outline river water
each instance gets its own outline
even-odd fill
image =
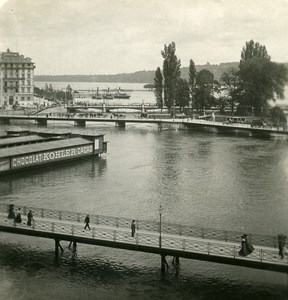
[[[213,228],[274,235],[280,232],[288,234],[288,200],[288,149],[286,141],[255,139],[188,130],[168,130],[158,131],[157,125],[128,124],[124,130],[109,123],[104,125],[88,124],[86,130],[104,133],[108,144],[108,152],[100,158],[92,158],[59,166],[55,166],[6,177],[0,179],[0,203],[26,205],[96,214],[127,217],[133,219],[159,220],[158,208],[161,203],[163,209],[163,221]],[[191,260],[181,259],[179,273],[171,263],[172,258],[168,257],[169,268],[165,276],[160,273],[160,257],[156,255],[79,244],[76,253],[68,248],[68,242],[62,242],[64,252],[58,261],[54,261],[54,241],[47,239],[0,233],[0,299],[24,300],[33,299],[202,299],[288,299],[287,275],[272,272]],[[78,130],[66,123],[56,126],[73,131]],[[0,134],[4,133],[8,126],[0,125]]]

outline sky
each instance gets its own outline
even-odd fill
[[[159,65],[162,69],[163,60],[160,50],[173,41],[176,45],[176,55],[181,61],[182,67],[188,67],[191,58],[198,66],[206,63],[215,64],[239,61],[241,52],[246,42],[252,39],[260,44],[265,45],[273,61],[278,62],[288,62],[288,0],[143,0],[0,0],[0,52],[8,50],[18,52],[26,57],[31,57],[36,66],[35,75],[114,74],[135,72],[145,70],[155,70]]]

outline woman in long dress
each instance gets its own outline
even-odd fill
[[[27,218],[28,218],[27,223],[28,226],[32,226],[31,225],[33,219],[33,215],[31,209],[28,213]]]
[[[241,244],[241,248],[239,252],[239,255],[242,256],[246,256],[254,251],[254,248],[252,244],[248,241],[247,236],[248,235],[244,234],[240,237],[242,238]]]

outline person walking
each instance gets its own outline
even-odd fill
[[[21,213],[20,207],[16,215],[15,220],[17,223],[21,223],[22,222]]]
[[[8,218],[11,219],[15,219],[14,205],[12,203],[10,206],[9,204],[9,209]]]
[[[31,224],[33,220],[33,215],[31,210],[29,210],[27,217],[27,226],[31,226]]]
[[[84,221],[85,225],[84,229],[86,230],[87,226],[90,231],[90,225],[89,227],[90,219],[89,214],[87,214]]]
[[[241,248],[239,252],[238,252],[240,256],[247,256],[247,255],[252,253],[254,250],[254,249],[253,245],[249,242],[246,234],[244,234],[240,237],[242,238],[241,244]]]
[[[14,220],[15,219],[14,204],[10,204],[9,206],[8,219],[13,219]]]
[[[285,251],[284,251],[286,246],[286,242],[287,236],[283,234],[278,234],[277,239],[278,237],[278,242],[279,254],[281,257],[282,260],[284,257]]]
[[[131,236],[134,237],[136,229],[135,220],[132,220],[131,227]]]

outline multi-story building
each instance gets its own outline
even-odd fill
[[[8,48],[6,52],[0,53],[0,107],[6,106],[10,107],[20,102],[25,102],[33,104],[34,86],[34,70],[35,66],[30,57],[25,57],[16,52],[11,52]]]

